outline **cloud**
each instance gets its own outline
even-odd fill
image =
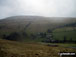
[[[4,18],[9,16],[22,15],[36,15],[41,16],[54,17],[76,17],[76,9],[75,4],[76,6],[76,0],[0,0],[0,18]]]

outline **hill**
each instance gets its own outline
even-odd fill
[[[0,20],[0,37],[2,38],[6,36],[9,36],[11,33],[11,35],[15,34],[19,37],[16,37],[21,41],[22,39],[22,42],[25,38],[26,41],[30,39],[31,41],[31,36],[35,36],[33,37],[36,38],[35,35],[35,34],[44,33],[45,33],[49,30],[47,29],[52,30],[63,27],[65,27],[66,24],[71,24],[76,22],[76,18],[66,18],[62,17],[64,18],[58,17],[50,17],[52,18],[48,17],[34,16],[12,16],[14,17],[10,17]],[[15,38],[15,36],[12,37]],[[40,37],[39,39],[41,39]]]

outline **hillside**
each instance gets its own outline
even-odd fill
[[[30,36],[31,38],[31,35],[35,34],[33,35],[40,33],[46,33],[48,29],[52,30],[62,27],[66,27],[63,25],[70,24],[71,24],[76,22],[76,18],[68,18],[54,17],[50,17],[52,18],[48,17],[34,16],[12,16],[14,17],[10,17],[0,20],[0,37],[2,38],[11,34],[16,33],[16,34],[21,36],[18,36],[18,39],[23,41],[25,39],[26,42],[28,40],[29,42],[28,38],[29,39],[31,40]],[[35,36],[34,38],[36,38]]]
[[[33,43],[22,43],[13,41],[3,40],[0,39],[0,57],[60,57],[60,55],[58,55],[58,53],[63,52],[76,52],[76,50],[72,48],[66,48],[59,46],[55,47],[47,44]],[[65,45],[65,44],[64,43],[64,45]]]
[[[36,32],[44,32],[48,29],[56,28],[56,27],[64,25],[69,23],[73,23],[76,22],[76,19],[74,18],[64,18],[64,21],[63,18],[60,18],[56,17],[58,18],[50,17],[52,18],[46,17],[32,16],[16,16],[14,17],[9,17],[5,19],[1,20],[0,21],[0,28],[1,32],[2,30],[6,32],[8,31],[8,32],[12,31],[10,32],[15,31],[23,31],[27,30],[27,31],[35,33]],[[58,20],[57,21],[57,19],[58,19]],[[61,19],[61,20],[60,21],[60,19]],[[38,30],[38,28],[39,28],[39,29]]]

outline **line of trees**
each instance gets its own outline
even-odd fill
[[[17,32],[14,32],[9,35],[5,35],[4,33],[3,38],[3,39],[15,41],[17,41],[20,36]]]
[[[68,41],[67,38],[68,37],[64,36],[63,40],[55,40],[53,41],[49,40],[45,40],[41,42],[52,43],[76,43],[76,39],[75,42],[72,38],[72,36]]]
[[[28,37],[27,33],[25,32],[20,33],[18,32],[13,32],[8,35],[4,34],[3,37],[3,39],[15,41],[18,41],[22,39],[21,35],[22,36],[25,38]]]

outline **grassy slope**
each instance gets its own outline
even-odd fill
[[[69,23],[75,22],[76,21],[75,17],[74,19],[70,18],[65,18],[64,17],[65,21],[56,20],[52,20],[57,18],[51,18],[39,17],[35,17],[31,16],[33,17],[22,16],[18,16],[16,17],[11,17],[1,20],[0,21],[0,27],[4,27],[1,29],[0,30],[1,33],[0,34],[5,34],[3,33],[7,34],[5,33],[9,34],[11,32],[17,31],[18,32],[25,31],[25,29],[24,29],[29,22],[30,22],[32,23],[28,26],[27,31],[29,33],[30,33],[33,32],[31,33],[44,32],[48,30],[46,29],[51,29],[56,27],[59,26]],[[61,17],[60,19],[62,19]],[[59,18],[58,17],[58,19],[59,19]]]
[[[44,44],[34,43],[22,43],[10,41],[4,40],[0,40],[0,57],[59,57],[58,53],[61,52],[76,52],[76,50],[71,48],[55,47],[49,46],[48,46]]]

